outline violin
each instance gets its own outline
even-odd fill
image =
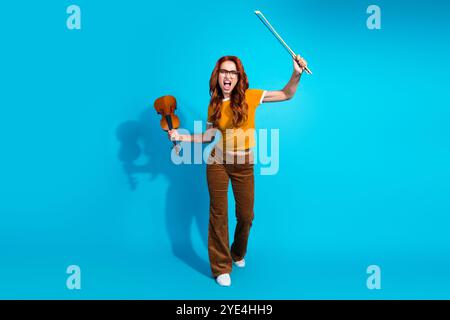
[[[156,99],[154,103],[154,107],[157,113],[161,115],[162,117],[160,121],[160,125],[162,129],[166,131],[176,129],[180,126],[180,122],[179,118],[175,115],[175,111],[177,108],[177,103],[175,97],[170,95],[166,95]],[[177,155],[180,155],[181,151],[181,147],[178,142],[172,141]]]

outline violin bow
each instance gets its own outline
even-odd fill
[[[261,21],[271,32],[278,40],[289,53],[296,62],[296,56],[297,56],[294,52],[286,43],[272,26],[269,22],[265,17],[261,11],[257,10],[256,9],[255,13]],[[308,74],[312,75],[312,73],[308,67],[306,67],[305,70]]]

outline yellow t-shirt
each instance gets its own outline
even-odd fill
[[[248,116],[247,121],[238,128],[234,128],[232,122],[233,114],[229,99],[224,99],[221,106],[221,117],[218,124],[218,128],[222,135],[221,140],[217,143],[217,147],[227,151],[238,151],[252,148],[256,145],[255,138],[255,113],[256,109],[263,99],[265,94],[265,90],[253,89],[247,89],[245,93],[245,98],[248,105]],[[213,113],[212,106],[208,106],[208,123],[211,123],[210,117]]]

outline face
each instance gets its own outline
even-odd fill
[[[238,78],[238,74],[237,70],[236,65],[233,61],[225,61],[220,65],[219,70],[219,77],[218,79],[219,85],[222,91],[225,98],[228,98],[236,85],[239,79]]]

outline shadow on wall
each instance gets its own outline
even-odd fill
[[[206,276],[211,276],[209,263],[201,258],[194,250],[191,235],[191,229],[200,230],[200,237],[205,248],[207,250],[208,215],[209,205],[209,197],[206,182],[206,164],[185,164],[177,165],[173,164],[170,157],[172,144],[167,137],[167,133],[162,130],[159,122],[161,118],[153,108],[149,108],[141,113],[138,121],[126,121],[119,126],[116,132],[120,145],[118,156],[123,165],[123,169],[128,178],[130,188],[135,191],[138,187],[136,175],[142,174],[149,175],[150,181],[162,174],[169,182],[166,197],[165,213],[166,219],[166,229],[171,242],[173,254],[179,259],[195,270]],[[181,113],[177,109],[177,113],[181,124],[185,123]],[[142,158],[147,159],[145,164],[136,164],[137,159],[142,163]]]

